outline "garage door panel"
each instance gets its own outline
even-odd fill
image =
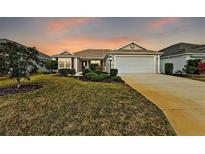
[[[152,56],[121,56],[116,57],[116,68],[117,68],[119,73],[154,73],[154,57]]]

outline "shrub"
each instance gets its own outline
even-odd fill
[[[75,69],[61,69],[58,71],[61,76],[67,76],[69,74],[73,76],[73,74],[74,76],[76,72]]]
[[[205,74],[205,62],[200,62],[198,68],[199,66],[200,74]]]
[[[165,74],[172,75],[173,73],[173,63],[166,63],[165,66]]]
[[[183,71],[188,74],[199,74],[200,72],[200,71],[199,67],[198,67],[201,60],[199,59],[190,59],[192,60],[188,60],[186,65],[184,66]]]
[[[59,71],[58,71],[61,76],[67,76],[69,73],[69,69],[59,69]]]
[[[111,69],[110,72],[110,76],[114,77],[117,76],[118,72],[118,69]]]
[[[99,66],[97,66],[95,71],[98,72],[103,72],[103,67],[98,65]]]
[[[97,74],[103,77],[104,79],[108,79],[110,77],[109,74],[101,73],[103,74]]]
[[[83,76],[85,76],[85,74],[92,72],[88,69],[83,69],[82,72]]]
[[[89,72],[91,73],[86,73],[85,76],[85,78],[91,81],[100,81],[104,80],[104,77],[101,75],[99,75],[93,72]]]
[[[58,67],[58,62],[55,60],[47,60],[45,63],[45,65],[46,69],[51,70],[53,72],[54,69],[55,71]]]
[[[69,75],[70,73],[72,77],[74,74],[75,76],[76,72],[75,69],[70,69]]]
[[[122,80],[120,76],[115,76],[113,77],[112,78],[113,81],[121,82]]]
[[[178,71],[175,71],[174,75],[179,76],[183,76],[183,72],[180,70],[176,70]]]
[[[98,64],[90,64],[89,67],[90,70],[94,72],[95,72],[98,66]]]

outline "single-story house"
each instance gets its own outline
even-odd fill
[[[165,48],[159,51],[165,53],[160,57],[161,59],[161,63],[160,61],[161,66],[160,67],[161,69],[161,73],[165,73],[165,64],[168,63],[173,63],[173,71],[174,73],[179,70],[182,71],[182,70],[186,64],[186,61],[192,59],[205,59],[205,45],[201,45],[186,43],[179,43]]]
[[[58,60],[58,69],[68,68],[69,69],[73,68],[77,71],[75,72],[81,72],[83,68],[87,68],[90,64],[97,64],[103,68],[103,70],[109,72],[111,64],[111,68],[117,68],[119,73],[160,73],[160,56],[163,52],[159,52],[145,49],[145,48],[140,46],[136,43],[135,42],[131,42],[115,50],[105,49],[88,49],[81,51],[73,53],[68,51],[65,51],[59,54],[51,56],[53,57],[51,58]]]

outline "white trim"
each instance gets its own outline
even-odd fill
[[[78,59],[76,58],[74,58],[74,67],[76,70],[77,73],[78,71]]]
[[[156,73],[156,56],[154,56],[153,64],[154,66],[154,73]]]
[[[144,49],[147,50],[143,47],[138,45],[135,41],[130,41],[132,42],[129,42],[125,45],[124,45],[117,49],[117,50],[121,50],[120,49],[125,47],[133,43],[135,44],[140,48],[144,50]]]
[[[153,62],[154,68],[153,66],[154,70],[153,68],[153,73],[156,73],[156,69],[155,71],[156,67],[156,61],[155,57],[157,56],[154,55],[116,55],[114,56],[115,58],[114,62],[115,60],[115,69],[116,67],[116,57],[153,57],[154,59],[153,58]],[[158,54],[158,56],[159,56],[159,55]]]
[[[160,62],[160,55],[158,55],[157,59],[158,57],[158,73],[161,73],[160,68],[161,63]]]

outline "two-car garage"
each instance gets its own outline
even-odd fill
[[[156,63],[155,56],[153,55],[115,55],[115,63],[114,61],[115,68],[117,68],[119,73],[155,73]]]

